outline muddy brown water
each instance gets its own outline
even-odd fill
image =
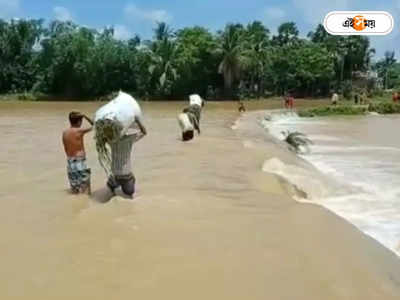
[[[189,143],[181,143],[176,116],[185,103],[144,103],[145,120],[149,135],[135,146],[133,166],[138,182],[138,194],[134,202],[117,197],[108,203],[100,203],[104,196],[105,175],[97,161],[92,133],[86,139],[88,162],[92,170],[93,198],[69,195],[66,174],[66,161],[61,142],[61,132],[68,125],[67,115],[70,110],[78,110],[92,115],[101,103],[20,103],[0,102],[0,226],[0,299],[290,299],[398,299],[400,292],[400,263],[396,257],[352,226],[323,208],[293,202],[280,178],[261,172],[262,163],[267,157],[282,156],[283,160],[296,160],[266,137],[254,119],[244,117],[242,129],[235,131],[230,128],[238,116],[236,102],[208,103],[203,114],[202,135]],[[263,109],[281,106],[277,101],[270,104],[260,102],[247,107],[251,109]],[[252,147],[244,147],[244,141],[251,141]]]

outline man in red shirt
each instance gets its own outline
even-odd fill
[[[293,109],[294,105],[294,98],[292,94],[290,93],[288,97],[288,105],[291,110]]]
[[[397,103],[398,102],[400,97],[399,96],[398,92],[394,92],[392,96],[392,99],[394,103]]]

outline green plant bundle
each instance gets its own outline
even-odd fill
[[[111,165],[111,150],[109,145],[120,137],[123,129],[122,125],[118,122],[106,119],[96,121],[95,126],[95,136],[94,136],[96,144],[96,149],[98,153],[98,159],[100,164],[103,168],[108,176],[112,174]]]
[[[301,147],[305,147],[307,148],[310,144],[314,144],[313,143],[305,134],[299,132],[294,132],[286,131],[281,133],[285,136],[285,142],[290,145],[289,149],[297,153],[301,153]]]

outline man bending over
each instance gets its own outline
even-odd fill
[[[190,98],[190,103],[189,107],[185,108],[182,113],[178,117],[178,122],[181,128],[182,132],[182,137],[183,141],[188,141],[194,138],[194,129],[200,134],[200,124],[201,112],[204,105],[204,100],[198,95],[192,95],[188,98]]]

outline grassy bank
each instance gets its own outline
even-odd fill
[[[369,106],[369,111],[371,112],[375,112],[381,114],[400,114],[400,103],[386,102],[380,102],[376,103],[371,103]]]
[[[360,115],[364,114],[368,111],[368,107],[364,106],[339,105],[341,106],[329,106],[306,109],[298,111],[299,116],[302,117],[316,117],[320,116],[343,115]]]
[[[6,94],[0,95],[0,101],[47,101],[55,97],[41,93],[35,93],[27,92],[25,93],[20,93]]]
[[[311,117],[343,115],[363,115],[369,112],[375,112],[381,114],[400,114],[400,104],[386,101],[384,102],[374,102],[368,105],[349,105],[347,104],[335,106],[327,106],[308,109],[303,109],[298,111],[299,117]]]

